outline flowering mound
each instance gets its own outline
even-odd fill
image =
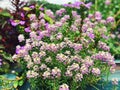
[[[54,16],[54,13],[50,10],[45,10],[45,13],[41,12],[38,18],[35,14],[30,14],[29,17],[31,22],[30,26],[26,29],[29,30],[29,38],[26,39],[24,35],[22,34],[18,36],[19,42],[22,42],[22,45],[18,45],[16,48],[16,54],[14,54],[13,59],[19,63],[21,63],[22,66],[25,72],[26,76],[30,82],[32,88],[38,89],[39,88],[43,90],[78,90],[85,89],[87,85],[93,85],[97,83],[101,78],[102,76],[107,74],[109,71],[113,72],[115,64],[114,59],[114,58],[109,52],[109,47],[105,42],[109,37],[109,32],[107,28],[108,25],[114,22],[113,18],[108,18],[107,20],[103,20],[101,15],[100,12],[96,12],[95,14],[91,14],[87,17],[84,19],[79,15],[78,15],[76,11],[71,11],[71,15],[67,15],[65,9],[61,8],[63,9],[58,10]]]

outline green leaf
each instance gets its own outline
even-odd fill
[[[18,84],[18,81],[14,81],[14,85],[13,83],[14,88],[17,88]]]
[[[0,39],[1,41],[2,37],[0,34]]]
[[[5,52],[4,51],[1,55],[7,60],[8,60],[12,62],[13,62],[12,56],[9,54]]]
[[[51,24],[55,23],[54,22],[53,19],[49,17],[49,16],[45,14],[45,18],[44,16],[45,20],[46,20]]]
[[[10,13],[6,12],[8,11],[4,11],[0,13],[0,15],[6,16],[7,17],[11,17]]]
[[[0,45],[0,49],[4,49],[4,46],[2,45]]]
[[[75,33],[79,35],[81,33],[79,31],[75,31],[77,32]]]
[[[32,10],[32,9],[28,7],[24,7],[23,10],[28,11]]]
[[[19,86],[22,86],[24,82],[25,81],[21,80],[19,82]]]
[[[0,80],[2,80],[6,79],[6,77],[2,75],[0,75]]]

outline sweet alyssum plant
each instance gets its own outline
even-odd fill
[[[40,13],[39,17],[38,17],[34,14],[30,14],[29,16],[31,23],[29,28],[25,29],[25,30],[29,32],[29,38],[27,38],[22,34],[21,33],[18,37],[19,42],[22,42],[22,45],[18,45],[16,48],[16,54],[13,55],[13,59],[19,63],[22,67],[31,85],[32,90],[33,89],[40,90],[85,90],[85,88],[89,85],[93,86],[95,84],[100,80],[102,76],[107,75],[108,75],[110,71],[113,72],[114,70],[115,65],[114,58],[109,52],[109,46],[105,43],[103,42],[109,38],[109,31],[107,27],[107,26],[111,25],[114,21],[114,19],[112,18],[108,18],[105,20],[102,19],[102,16],[100,12],[95,12],[94,14],[90,14],[84,19],[75,11],[71,11],[71,15],[67,15],[66,10],[63,8],[59,10],[54,14],[51,10],[44,10],[46,11]],[[52,23],[46,21],[46,14],[50,19],[48,20],[52,20]],[[72,17],[72,20],[70,25],[69,22]]]

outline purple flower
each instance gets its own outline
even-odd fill
[[[63,35],[62,33],[58,33],[56,37],[56,39],[59,39],[57,40],[62,39]]]
[[[79,44],[75,43],[73,47],[75,51],[83,50],[82,49],[82,44]]]
[[[37,22],[32,22],[34,23],[30,23],[32,24],[30,25],[32,29],[33,29],[37,30],[39,26],[39,23]]]
[[[82,65],[80,69],[81,73],[84,74],[88,74],[89,73],[88,68],[86,65]]]
[[[85,4],[82,2],[76,1],[78,2],[76,2],[72,4],[64,4],[63,6],[67,7],[80,9],[80,5]]]
[[[106,21],[108,23],[113,23],[114,21],[114,17],[110,16],[109,16]]]
[[[66,12],[67,11],[63,8],[61,8],[61,9],[56,11],[56,15],[57,15],[61,16],[62,14]]]
[[[25,23],[25,21],[20,21],[19,24],[24,25]]]
[[[62,5],[66,7],[69,5],[67,4]]]
[[[75,76],[76,81],[82,81],[83,75],[84,74],[77,73]]]
[[[89,14],[88,17],[88,18],[92,19],[90,18],[93,18],[93,14]]]
[[[52,18],[53,19],[55,17],[53,12],[49,9],[45,11],[45,14]]]
[[[86,66],[89,67],[93,65],[94,63],[94,61],[90,58],[92,57],[87,56],[84,61],[83,61]]]
[[[21,17],[25,18],[23,17],[25,17],[24,13],[21,13]]]
[[[89,33],[88,36],[92,39],[96,38],[94,37],[96,36],[92,33]]]
[[[36,15],[35,14],[31,14],[29,18],[30,18],[31,22],[32,21],[36,20]]]
[[[100,23],[105,24],[106,24],[106,20],[101,20]]]
[[[0,63],[0,67],[2,65],[1,61]]]
[[[25,28],[25,32],[31,32],[30,27],[26,27],[28,28]]]
[[[45,14],[41,12],[39,16],[39,19],[44,18]]]
[[[98,47],[104,50],[109,51],[110,49],[109,45],[108,47],[106,43],[99,41],[98,43]]]
[[[72,16],[75,17],[78,15],[77,12],[78,11],[72,11]]]
[[[82,2],[76,1],[78,2],[73,3],[73,6],[78,9],[80,9],[80,5],[85,4]]]
[[[100,69],[98,68],[93,68],[92,71],[92,73],[96,76],[100,75]]]
[[[71,70],[75,71],[79,70],[80,66],[79,68],[79,64],[75,63],[74,63],[67,69],[71,71]]]
[[[0,59],[0,63],[2,60],[3,59]]]
[[[111,0],[106,0],[105,3],[106,5],[110,5],[111,4]]]
[[[42,11],[44,11],[44,8],[42,7],[38,8]]]
[[[60,22],[55,22],[55,26],[60,27],[62,26],[62,23]]]
[[[33,5],[31,5],[30,8],[33,9],[36,7]]]
[[[115,60],[109,60],[108,63],[108,65],[116,66],[115,62],[113,61]]]
[[[69,28],[73,31],[77,31],[78,29],[75,25],[71,25],[71,28]]]
[[[100,12],[98,11],[96,12],[95,13],[95,19],[99,21],[102,19],[102,16]]]
[[[92,4],[92,2],[90,2],[86,4],[83,2],[78,1],[72,4],[65,4],[62,6],[68,7],[80,9],[81,4],[82,5],[89,9],[90,9],[90,8]]]
[[[29,35],[31,38],[35,38],[36,40],[37,34],[36,36],[36,32],[33,31],[29,33]]]
[[[0,67],[2,64],[2,59],[0,59]]]
[[[104,62],[109,62],[109,60],[113,60],[114,62],[114,58],[109,52],[99,51],[99,52],[91,56],[92,58],[93,59],[100,60]]]
[[[10,20],[12,26],[16,26],[20,23],[14,20]]]
[[[90,9],[91,5],[92,7],[92,2],[88,2],[90,3],[85,4],[85,7],[89,9]]]

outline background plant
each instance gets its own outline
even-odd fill
[[[120,37],[120,32],[119,27],[120,29],[119,25],[120,27],[120,6],[119,8],[120,4],[120,1],[118,0],[84,0],[86,1],[90,1],[94,4],[90,12],[93,13],[95,11],[100,11],[102,13],[103,17],[104,18],[105,18],[109,15],[115,18],[115,21],[111,28],[112,30],[111,31],[111,35],[112,39],[111,37],[107,42],[109,45],[111,49],[110,50],[112,54],[114,54],[116,59],[119,59],[120,55],[119,57],[120,49],[120,43],[119,45],[120,41],[119,43],[120,40],[119,35]]]

